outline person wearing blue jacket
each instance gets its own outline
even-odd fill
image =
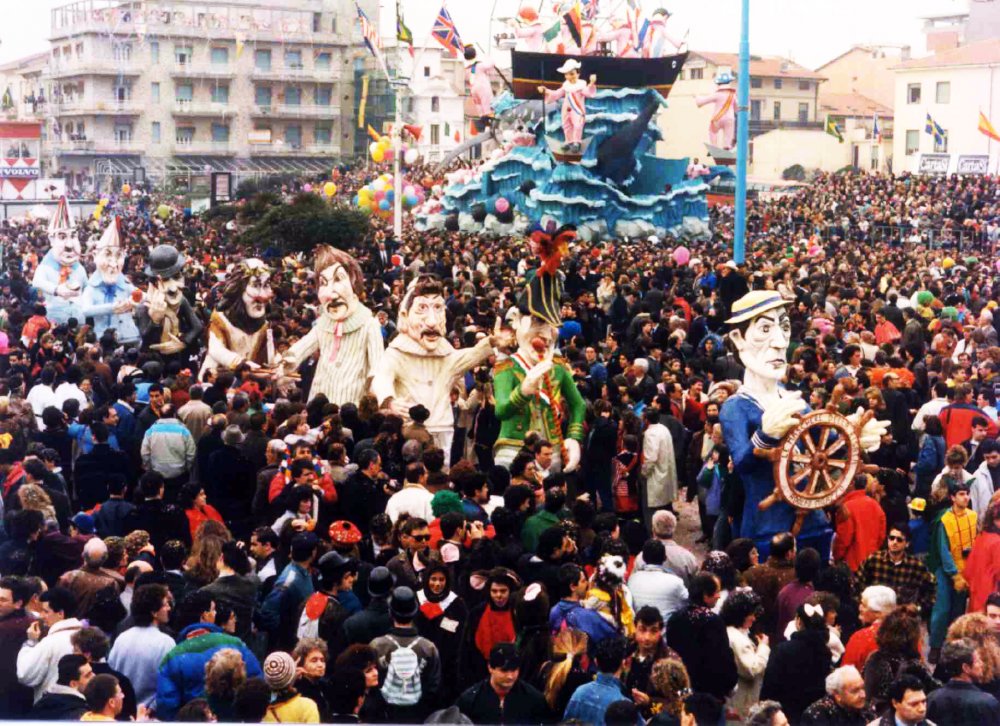
[[[193,699],[203,696],[205,691],[205,666],[217,651],[225,648],[236,649],[242,656],[248,678],[262,677],[262,671],[258,659],[239,638],[226,633],[214,623],[216,610],[215,602],[209,594],[197,590],[186,597],[181,606],[180,623],[189,623],[180,632],[177,646],[170,650],[160,663],[154,709],[157,720],[172,721],[181,707]]]
[[[297,639],[296,634],[299,616],[303,605],[314,592],[311,569],[319,539],[311,532],[301,532],[293,537],[291,543],[291,561],[278,576],[273,587],[266,597],[257,615],[258,626],[271,635],[271,649],[285,649],[290,651],[294,648]]]
[[[549,621],[550,630],[554,633],[567,628],[579,630],[588,635],[588,650],[593,653],[598,643],[610,637],[615,637],[619,635],[615,626],[595,611],[586,608],[580,603],[591,586],[581,566],[570,563],[560,566],[558,577],[562,599],[553,606],[550,612]]]

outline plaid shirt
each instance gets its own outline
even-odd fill
[[[903,558],[898,564],[891,561],[887,550],[880,550],[870,555],[861,565],[857,573],[857,584],[859,593],[871,585],[885,585],[894,589],[897,594],[897,601],[901,604],[918,604],[923,614],[929,613],[934,603],[936,593],[934,576],[920,559],[910,554],[904,554]]]

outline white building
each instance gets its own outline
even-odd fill
[[[904,62],[896,67],[894,118],[894,172],[919,171],[922,159],[947,165],[947,169],[954,172],[959,168],[961,157],[976,156],[989,158],[989,170],[994,171],[1000,158],[1000,145],[978,131],[979,111],[983,112],[996,128],[1000,128],[1000,74],[997,67],[1000,62],[1000,39],[993,38],[942,51],[928,57]],[[925,132],[927,114],[947,133],[942,143],[936,143],[933,136]]]

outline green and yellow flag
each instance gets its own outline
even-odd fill
[[[828,116],[827,119],[825,132],[837,138],[840,143],[844,143],[844,139],[842,131],[834,119]]]
[[[405,25],[400,4],[397,0],[396,9],[397,40],[404,43],[408,44],[411,57],[414,55],[413,38],[411,30]]]

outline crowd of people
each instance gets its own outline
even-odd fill
[[[97,336],[87,319],[54,326],[29,279],[48,245],[43,223],[0,221],[4,266],[0,288],[0,719],[380,723],[787,724],[1000,724],[1000,446],[996,398],[1000,388],[1000,269],[993,265],[1000,224],[1000,186],[994,178],[826,175],[795,195],[752,203],[748,263],[730,260],[732,209],[714,208],[712,240],[686,244],[692,258],[680,265],[672,243],[655,239],[572,243],[564,262],[559,349],[587,406],[581,466],[560,472],[553,443],[530,431],[510,467],[496,465],[492,451],[500,430],[492,374],[496,354],[449,393],[456,432],[448,451],[436,447],[420,405],[405,420],[368,394],[343,406],[307,396],[314,371],[308,362],[292,388],[255,375],[247,366],[199,374],[205,344],[184,360],[118,342],[114,327]],[[826,511],[833,537],[829,552],[799,545],[790,531],[763,540],[737,536],[745,513],[741,483],[720,425],[720,411],[739,390],[744,367],[725,337],[734,303],[753,289],[775,291],[788,303],[792,339],[784,383],[817,409],[870,410],[890,427],[844,496]],[[365,269],[364,297],[389,343],[407,283],[420,274],[437,275],[445,289],[448,339],[457,349],[471,346],[503,319],[538,266],[523,240],[407,228],[399,240],[375,217],[369,235],[349,250]],[[128,250],[125,272],[141,288],[148,250],[169,243],[188,255],[184,295],[206,323],[231,263],[255,254],[241,247],[238,225],[211,225],[196,215],[157,217],[126,203],[117,208]],[[273,270],[268,319],[278,353],[309,332],[317,313],[316,284],[309,258],[265,258]],[[928,245],[927,230],[969,230],[961,249]],[[871,233],[884,224],[907,230],[888,241]],[[347,172],[340,185],[362,184],[362,172]]]

